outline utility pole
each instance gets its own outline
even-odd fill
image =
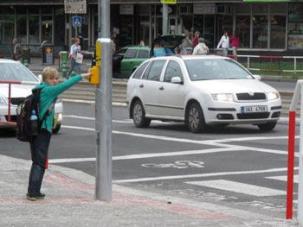
[[[108,201],[112,201],[112,44],[110,38],[110,0],[98,0],[98,24],[99,32],[98,34],[99,38],[96,44],[99,42],[101,48],[99,48],[100,53],[95,56],[101,56],[101,59],[96,59],[96,61],[101,60],[99,71],[100,71],[100,83],[96,89],[96,102],[95,104],[96,108],[95,112],[96,120],[97,144],[96,165],[96,181],[95,196],[96,200]]]
[[[168,31],[168,5],[164,3],[162,5],[162,35],[167,35]]]

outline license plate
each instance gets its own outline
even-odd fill
[[[241,107],[241,112],[243,113],[247,113],[262,112],[266,112],[268,111],[267,106],[262,105],[258,105],[256,106],[245,106]]]

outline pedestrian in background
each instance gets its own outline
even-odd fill
[[[80,40],[79,37],[77,37],[73,39],[74,43],[70,48],[69,59],[70,57],[71,63],[71,68],[68,74],[68,77],[73,73],[81,74],[81,67],[83,60],[83,55],[81,52]]]
[[[236,31],[230,39],[230,43],[232,48],[233,54],[234,59],[237,60],[237,50],[240,44],[240,42],[238,34],[237,35]]]
[[[227,56],[228,55],[228,51],[230,42],[229,38],[228,33],[229,32],[225,31],[220,40],[217,46],[217,48],[223,48],[223,56]]]
[[[205,42],[204,38],[199,38],[199,41],[198,46],[197,44],[193,51],[193,55],[204,55],[208,54],[209,50],[208,46],[205,43]]]
[[[192,36],[193,36],[192,32],[187,31],[186,34],[185,38],[182,41],[182,42],[179,47],[180,47],[181,51],[182,56],[183,55],[192,54],[193,49]]]
[[[20,59],[22,55],[21,48],[21,44],[17,38],[14,38],[12,41],[12,59],[14,60],[18,60]]]
[[[198,31],[197,30],[194,34],[194,36],[192,40],[192,47],[194,48],[199,44],[200,32]]]
[[[40,199],[44,199],[45,194],[41,193],[41,187],[45,170],[47,168],[47,164],[48,150],[52,133],[53,124],[54,116],[54,107],[57,97],[63,92],[77,83],[83,78],[88,78],[90,75],[90,73],[78,74],[67,80],[59,84],[59,75],[57,69],[50,67],[45,67],[42,72],[43,82],[33,89],[41,89],[40,93],[39,108],[39,119],[45,119],[41,123],[41,129],[38,134],[38,135],[34,137],[30,143],[30,147],[31,153],[32,164],[29,177],[29,181],[27,197],[28,200],[35,201]],[[42,117],[46,114],[46,117]]]

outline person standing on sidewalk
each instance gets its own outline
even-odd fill
[[[70,57],[71,63],[71,68],[68,74],[68,78],[73,72],[80,74],[81,72],[81,67],[83,59],[83,55],[81,52],[80,39],[81,38],[77,37],[75,38],[74,39],[74,43],[70,48],[69,59]]]
[[[230,38],[230,42],[232,49],[233,53],[233,57],[236,61],[237,59],[237,49],[239,48],[240,42],[239,37],[237,33],[233,33],[235,34]]]
[[[89,78],[90,73],[77,74],[61,83],[59,83],[59,74],[57,70],[52,67],[45,67],[42,72],[43,82],[33,89],[41,89],[40,93],[39,108],[40,109],[39,114],[40,119],[46,114],[46,116],[41,124],[41,129],[38,135],[31,140],[30,145],[32,164],[29,177],[29,182],[27,195],[27,199],[33,201],[41,199],[44,199],[45,195],[40,191],[45,170],[47,168],[47,164],[48,150],[51,138],[54,115],[54,104],[57,98],[57,96],[80,81],[83,78]]]
[[[18,60],[20,59],[22,54],[21,51],[22,53],[21,49],[21,45],[18,39],[16,38],[15,37],[12,41],[12,59],[14,60]]]
[[[217,48],[218,48],[222,47],[223,49],[223,56],[227,56],[228,54],[229,45],[230,41],[229,38],[228,33],[229,32],[225,31],[220,40],[217,46]]]

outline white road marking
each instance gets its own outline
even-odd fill
[[[264,178],[277,180],[281,181],[285,181],[286,183],[287,179],[287,176],[285,175],[281,176],[276,176],[266,177]],[[298,175],[294,175],[294,183],[299,183],[299,176]]]
[[[186,139],[182,138],[178,138],[163,136],[147,134],[135,133],[130,132],[120,131],[113,130],[112,133],[115,134],[125,135],[129,136],[160,140],[167,141],[185,143],[198,144],[216,146],[224,148],[229,148],[237,150],[242,150],[255,151],[267,153],[279,154],[283,155],[287,155],[287,151],[261,148],[245,146],[240,145],[222,144],[224,142],[241,141],[245,141],[252,140],[251,137],[237,138],[228,139],[216,140],[203,140],[205,141],[198,140]],[[71,126],[64,125],[61,127],[71,129],[76,129],[90,131],[95,131],[95,129],[93,128]],[[286,139],[289,137],[285,136],[279,136],[275,137],[252,137],[257,140],[266,139],[273,139],[271,140],[280,139]],[[298,157],[298,154],[296,153],[296,157]]]
[[[270,188],[253,185],[238,182],[220,179],[218,180],[198,181],[189,181],[184,183],[200,186],[207,187],[227,191],[244,194],[254,196],[260,197],[269,196],[286,195],[285,191],[273,189]]]
[[[211,148],[213,149],[198,150],[194,150],[178,151],[174,152],[156,153],[136,154],[131,155],[115,156],[114,155],[113,160],[130,160],[137,159],[152,158],[157,157],[182,156],[186,155],[205,154],[221,152],[233,151],[236,149],[226,148]],[[68,163],[83,162],[87,162],[94,161],[97,159],[95,158],[71,158],[67,159],[52,159],[48,161],[51,163]]]
[[[270,173],[287,171],[287,168],[275,168],[271,169],[257,170],[241,171],[221,172],[212,173],[198,174],[178,175],[167,176],[155,177],[138,178],[132,179],[116,180],[113,182],[118,183],[127,183],[144,182],[153,181],[172,180],[194,178],[213,177],[222,176],[241,175],[250,174],[257,174]],[[295,168],[298,169],[298,167]]]

